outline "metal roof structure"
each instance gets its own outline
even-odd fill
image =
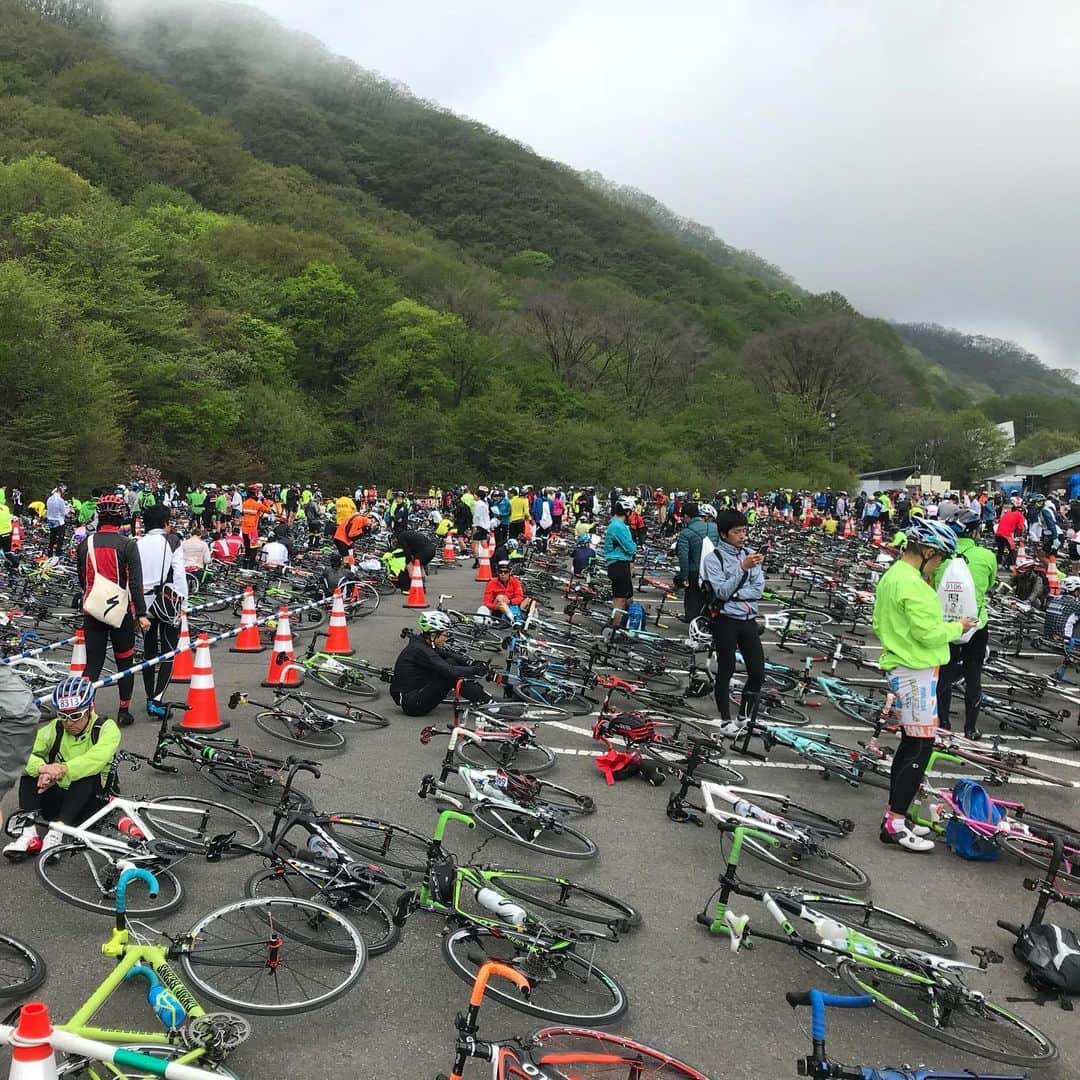
[[[1044,477],[1067,471],[1080,470],[1080,450],[1032,467],[1027,470],[1026,474],[1031,476]]]

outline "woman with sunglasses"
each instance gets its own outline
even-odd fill
[[[120,729],[113,719],[98,717],[94,709],[95,689],[93,683],[79,676],[69,676],[53,689],[52,703],[57,712],[56,722],[40,727],[19,783],[19,809],[24,812],[36,813],[49,820],[77,825],[98,808],[120,739]],[[18,838],[4,847],[3,854],[14,861],[64,842],[63,834],[50,829],[42,840],[36,825],[26,827]]]

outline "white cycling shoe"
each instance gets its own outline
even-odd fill
[[[887,819],[882,822],[880,833],[880,839],[882,843],[897,846],[908,852],[926,854],[934,851],[935,843],[924,836],[920,836],[901,819]]]
[[[3,847],[2,854],[14,862],[38,853],[42,850],[42,841],[34,826],[27,826],[17,838]]]

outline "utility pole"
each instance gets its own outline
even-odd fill
[[[830,462],[835,464],[835,435],[837,424],[835,411],[831,411],[828,415],[828,425],[830,440]]]

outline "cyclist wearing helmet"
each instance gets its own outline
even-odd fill
[[[1002,566],[1012,566],[1015,562],[1016,537],[1023,537],[1027,527],[1027,522],[1022,507],[1022,500],[1014,496],[1009,507],[1005,509],[998,521],[995,530],[995,539],[998,563]]]
[[[1080,619],[1080,576],[1070,575],[1063,580],[1060,595],[1050,597],[1044,616],[1044,636],[1061,641],[1066,653],[1066,660],[1072,659],[1078,642],[1077,631],[1077,624]],[[1059,675],[1063,677],[1064,663]]]
[[[977,544],[974,537],[978,535],[982,521],[981,511],[962,511],[949,525],[957,535],[956,557],[964,559],[973,580],[978,608],[978,628],[968,642],[950,642],[950,663],[941,669],[938,684],[938,713],[941,726],[949,730],[952,686],[960,678],[964,678],[965,714],[964,735],[974,739],[979,738],[977,723],[982,694],[982,673],[988,646],[986,594],[997,582],[997,560],[993,553]],[[932,582],[937,588],[944,573],[943,564],[933,575]]]
[[[612,590],[612,605],[620,614],[613,613],[613,626],[620,626],[624,617],[621,612],[625,610],[633,596],[633,587],[631,564],[637,549],[627,524],[627,518],[634,507],[634,501],[630,496],[622,495],[615,500],[612,515],[604,535],[604,552],[608,575]]]
[[[471,702],[483,704],[492,700],[484,688],[474,677],[488,672],[488,664],[477,663],[446,648],[451,624],[450,617],[442,611],[433,610],[420,613],[417,623],[420,633],[412,636],[396,661],[390,685],[390,695],[407,716],[426,716],[442,702],[459,682],[461,697]]]
[[[715,698],[721,720],[730,721],[730,680],[736,669],[736,651],[742,655],[747,674],[740,710],[740,720],[753,716],[755,703],[765,678],[765,660],[757,622],[758,604],[764,590],[763,554],[753,552],[745,546],[748,523],[741,511],[726,509],[717,516],[718,539],[715,549],[704,560],[704,574],[713,595],[712,606],[717,613],[712,620],[713,640],[716,656]]]
[[[77,550],[78,579],[84,591],[84,604],[91,591],[97,573],[129,591],[129,610],[120,626],[113,627],[83,612],[83,625],[87,656],[85,675],[92,682],[98,679],[104,664],[107,648],[111,641],[117,669],[121,673],[132,667],[135,645],[135,621],[143,632],[151,628],[143,586],[141,562],[137,541],[119,533],[125,510],[123,498],[110,493],[101,497],[97,505],[99,527],[91,537],[81,542]],[[122,728],[134,722],[130,707],[134,683],[134,676],[124,675],[118,682],[119,704],[116,720]]]
[[[52,703],[58,714],[56,720],[39,728],[19,783],[19,809],[24,812],[39,814],[50,820],[77,826],[95,810],[104,797],[107,778],[120,743],[120,731],[114,720],[99,717],[94,710],[95,689],[90,680],[74,675],[61,681],[53,690]],[[15,861],[65,842],[64,834],[50,829],[42,841],[36,826],[30,825],[15,840],[4,847],[2,854]]]
[[[679,533],[676,546],[679,567],[677,577],[673,583],[675,589],[683,589],[684,621],[689,622],[700,614],[705,601],[700,585],[699,575],[703,542],[706,537],[714,547],[720,541],[716,525],[716,507],[710,503],[705,503],[699,508],[696,503],[689,501],[683,504],[682,513],[687,522]]]
[[[906,549],[880,580],[874,606],[873,627],[883,647],[880,664],[887,676],[902,728],[901,742],[893,757],[889,800],[880,831],[880,841],[914,853],[932,852],[935,844],[927,838],[928,829],[907,823],[906,815],[925,774],[938,724],[937,684],[940,667],[950,661],[948,645],[977,624],[975,618],[944,622],[940,599],[929,581],[934,573],[956,550],[956,534],[951,527],[934,520],[918,520],[908,529]]]

